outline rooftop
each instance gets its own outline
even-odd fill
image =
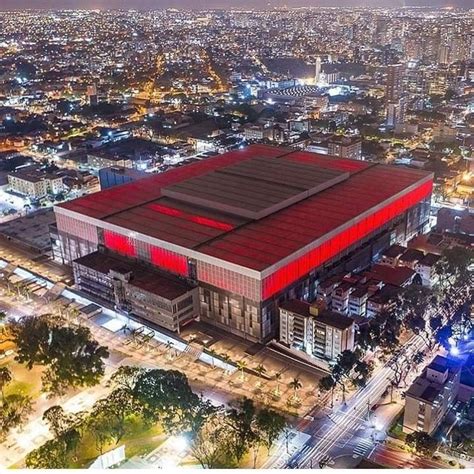
[[[371,279],[381,280],[386,284],[392,285],[400,287],[406,284],[411,281],[416,272],[408,267],[392,267],[379,264],[375,264],[372,268],[365,273],[366,276]]]
[[[127,259],[118,257],[118,256],[100,252],[95,252],[75,260],[75,263],[94,270],[103,274],[107,274],[112,270],[124,274],[131,273],[129,283],[133,286],[154,294],[171,301],[185,294],[193,288],[184,281],[170,275],[165,275],[144,265],[134,263]]]
[[[103,221],[137,233],[204,254],[260,272],[316,241],[321,245],[332,236],[355,224],[385,206],[391,205],[391,215],[405,204],[395,207],[396,200],[410,193],[427,193],[431,191],[431,174],[423,171],[370,163],[262,145],[253,145],[181,167],[131,183],[115,187],[59,205],[59,213],[63,209],[77,213],[77,219],[94,219],[97,226]],[[381,182],[384,186],[373,186]]]
[[[320,311],[320,313],[316,316],[310,312],[311,304],[301,300],[289,300],[280,304],[280,308],[293,313],[298,314],[304,317],[312,318],[326,325],[342,330],[350,328],[354,323],[353,319],[350,318],[339,313],[327,310]]]
[[[277,160],[266,157],[256,157],[250,160],[243,161],[216,171],[187,180],[164,188],[162,193],[166,196],[212,209],[255,220],[265,217],[345,180],[349,177],[349,173],[332,169],[320,168],[307,164],[281,160]]]
[[[386,251],[383,252],[383,255],[388,258],[396,258],[403,254],[407,248],[397,244],[393,244],[393,245],[389,247]]]

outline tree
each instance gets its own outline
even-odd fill
[[[133,414],[139,414],[141,408],[134,398],[131,393],[126,390],[121,388],[116,388],[106,397],[97,401],[94,405],[90,417],[101,420],[102,434],[98,436],[102,439],[114,440],[116,445],[121,440],[126,433],[125,427],[126,419]],[[95,427],[96,431],[98,427]]]
[[[261,377],[267,372],[266,368],[261,364],[258,364],[254,369],[257,374]]]
[[[274,375],[274,380],[275,380],[277,384],[274,394],[278,397],[280,396],[280,382],[282,378],[282,373],[280,372],[276,372]]]
[[[332,375],[327,375],[319,380],[318,387],[320,391],[324,393],[325,392],[331,391],[331,408],[333,407],[334,401],[334,390],[337,384]]]
[[[144,418],[152,422],[160,420],[164,427],[169,432],[180,432],[188,430],[192,421],[195,410],[199,405],[200,400],[198,396],[192,392],[191,388],[185,375],[179,371],[169,370],[154,369],[145,371],[139,375],[133,390],[134,397],[139,402],[142,407]]]
[[[245,454],[251,449],[253,450],[254,460],[254,466],[255,468],[258,453],[260,446],[265,446],[269,450],[275,441],[286,426],[286,421],[284,417],[278,413],[270,409],[257,410],[252,400],[244,398],[236,407],[226,411],[222,421],[232,429],[228,434],[228,447],[238,464]]]
[[[351,373],[354,367],[358,360],[357,355],[353,352],[349,350],[346,350],[341,353],[338,356],[335,364],[332,368],[332,376],[335,381],[342,387],[343,393],[343,400],[345,400],[345,395],[346,387],[345,382]]]
[[[32,451],[26,456],[25,461],[26,467],[32,469],[64,469],[68,467],[68,448],[66,442],[62,439],[53,439],[48,441],[38,448]]]
[[[0,367],[0,390],[2,398],[2,402],[5,400],[4,391],[5,386],[9,384],[12,380],[12,376],[11,372],[8,367]]]
[[[422,351],[418,351],[418,352],[414,354],[412,361],[415,366],[415,367],[420,366],[423,362],[425,358],[425,353]]]
[[[390,361],[390,366],[394,373],[392,382],[394,386],[399,387],[401,383],[405,380],[408,373],[409,367],[406,356],[403,353],[399,352],[394,355]]]
[[[145,371],[145,370],[139,367],[133,366],[120,366],[112,375],[109,380],[108,385],[113,387],[122,389],[128,391],[129,393],[133,393],[136,384],[139,378]]]
[[[224,422],[224,415],[220,412],[214,414],[208,418],[200,430],[196,432],[192,439],[190,449],[192,456],[200,463],[203,468],[213,469],[218,468],[227,468],[234,467],[236,463],[233,463],[232,456],[230,456],[229,441],[232,437],[232,428]]]
[[[359,387],[363,387],[366,385],[369,378],[373,371],[373,364],[360,360],[356,362],[354,369],[355,374],[352,380],[355,386]]]
[[[428,433],[422,431],[420,432],[415,432],[411,433],[406,436],[406,444],[412,447],[417,451],[425,455],[432,455],[436,451],[438,444],[437,440],[430,436]]]
[[[436,343],[440,344],[443,347],[447,350],[449,350],[451,346],[450,341],[453,336],[453,330],[451,324],[447,324],[438,330],[435,336]]]
[[[273,410],[265,408],[259,411],[256,420],[256,425],[259,432],[259,437],[262,441],[263,444],[269,452],[273,445],[285,428],[287,424],[285,417]]]
[[[76,423],[76,415],[74,414],[66,413],[62,407],[58,405],[54,405],[47,409],[43,414],[42,419],[48,423],[50,430],[57,438],[72,428]]]
[[[293,389],[294,393],[293,394],[293,399],[296,400],[297,400],[297,391],[302,388],[302,384],[300,380],[300,379],[295,377],[289,384],[289,388]]]
[[[103,411],[97,410],[92,412],[92,416],[88,416],[86,423],[86,427],[89,433],[91,433],[95,441],[95,445],[97,450],[100,454],[103,454],[103,451],[106,444],[112,440],[112,430],[109,425],[110,421],[107,416]]]
[[[109,354],[107,349],[96,342],[91,336],[90,330],[85,327],[70,327],[64,326],[64,318],[49,316],[36,317],[32,316],[26,316],[17,321],[10,322],[9,327],[11,338],[17,345],[17,354],[15,358],[19,362],[25,364],[29,370],[35,365],[43,365],[47,368],[42,375],[43,390],[56,394],[63,394],[70,387],[94,386],[104,374],[104,360]]]
[[[443,292],[447,291],[450,292],[461,287],[472,285],[472,271],[470,270],[474,262],[474,250],[464,247],[454,247],[443,250],[442,258],[436,263],[435,270],[439,280],[438,284]]]
[[[239,403],[238,408],[232,408],[226,412],[225,422],[232,428],[233,436],[230,445],[231,450],[238,463],[245,454],[257,440],[257,436],[253,426],[256,414],[256,409],[252,400],[245,398]]]
[[[400,311],[401,317],[406,328],[423,338],[429,349],[433,349],[435,342],[433,334],[441,324],[441,318],[432,315],[434,311],[438,306],[438,299],[436,293],[425,287],[415,285],[411,285],[404,289],[400,295],[398,311]]]
[[[240,377],[242,383],[244,380],[244,373],[245,369],[247,366],[247,364],[245,360],[239,360],[241,361],[237,361],[237,369],[241,372],[241,376]]]
[[[18,427],[24,424],[32,411],[32,402],[31,397],[19,394],[12,394],[4,397],[2,405],[0,408],[0,436],[5,437],[11,429]]]
[[[165,345],[166,352],[167,350],[168,352],[168,357],[170,361],[173,357],[173,353],[172,349],[174,348],[174,342],[170,340],[168,340]]]

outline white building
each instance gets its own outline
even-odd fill
[[[461,368],[459,363],[438,355],[434,359],[426,368],[422,375],[417,377],[406,393],[403,426],[405,432],[423,431],[432,434],[440,424],[443,418],[456,398],[459,390],[460,372]]]
[[[20,169],[8,175],[8,188],[15,192],[34,199],[38,199],[44,197],[49,194],[54,195],[64,191],[63,178],[54,174],[43,171],[38,168],[33,166]]]
[[[280,342],[293,349],[303,351],[310,356],[329,361],[335,360],[340,353],[346,350],[354,350],[354,335],[355,329],[353,320],[341,314],[323,309],[317,305],[312,305],[306,302],[298,300],[290,300],[280,304]]]
[[[328,141],[328,155],[341,157],[351,159],[362,160],[362,141],[360,138],[348,137],[335,137]]]

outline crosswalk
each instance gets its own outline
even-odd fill
[[[369,440],[363,440],[359,442],[359,443],[354,449],[354,456],[363,456],[372,448],[374,444],[373,441]]]

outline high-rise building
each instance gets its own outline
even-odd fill
[[[329,361],[334,361],[341,352],[354,349],[355,324],[353,319],[338,313],[322,308],[316,304],[312,305],[304,301],[296,300],[290,300],[280,304],[280,332],[279,341],[292,349],[303,351],[310,356]]]
[[[314,80],[316,85],[320,83],[321,79],[321,60],[320,56],[318,56],[316,57],[315,70],[315,76]]]
[[[403,124],[405,119],[406,106],[406,102],[403,97],[395,101],[389,102],[386,107],[386,125],[389,127],[395,127],[396,125]]]
[[[428,172],[261,145],[255,145],[172,170],[58,205],[55,209],[59,239],[64,257],[74,268],[77,287],[114,306],[113,275],[108,268],[103,269],[100,284],[89,282],[87,275],[100,273],[100,254],[116,256],[134,263],[133,275],[150,268],[168,277],[161,285],[150,285],[148,291],[158,293],[152,305],[141,304],[139,319],[157,322],[158,301],[169,306],[174,300],[167,293],[179,294],[180,301],[191,301],[197,287],[200,301],[199,316],[201,320],[249,340],[265,342],[278,335],[278,304],[288,299],[314,300],[319,281],[335,273],[369,266],[373,257],[393,241],[423,231],[428,221],[433,178]],[[170,308],[165,318],[170,326],[193,313],[181,313],[179,308]],[[118,298],[117,308],[126,312],[127,317],[135,318],[134,305]],[[124,285],[125,291],[134,285],[132,276]],[[92,253],[98,255],[90,260],[80,258]]]
[[[439,49],[438,62],[441,64],[448,64],[449,62],[450,53],[450,49],[448,45],[444,44],[442,44]]]
[[[459,385],[461,368],[460,363],[438,355],[434,359],[426,368],[422,375],[416,378],[414,382],[406,392],[403,428],[405,432],[423,431],[432,434],[440,424],[443,418],[456,398],[459,389]]]
[[[404,96],[404,84],[405,64],[392,64],[387,67],[387,75],[385,91],[386,111],[386,122],[387,126],[392,127],[404,121],[405,103]]]
[[[89,105],[97,105],[98,103],[98,99],[97,88],[96,84],[92,84],[87,87],[87,94],[89,102]]]
[[[392,64],[387,67],[387,75],[385,91],[385,99],[387,103],[392,102],[397,102],[403,94],[403,81],[404,77],[405,65],[400,63],[398,64]]]

